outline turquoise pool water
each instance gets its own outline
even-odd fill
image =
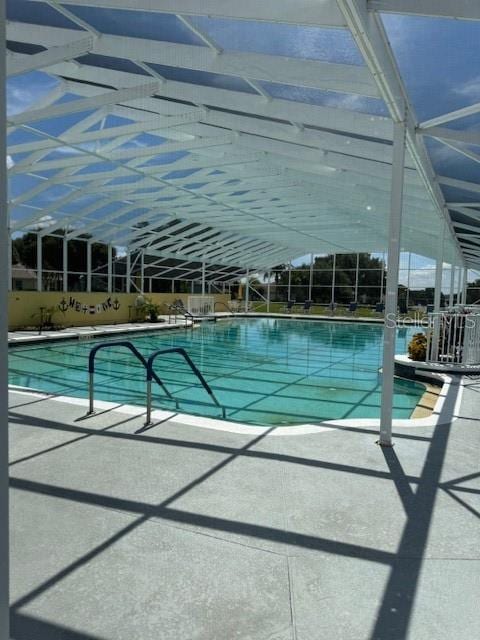
[[[145,357],[157,349],[172,347],[184,347],[210,385],[231,420],[262,425],[285,425],[317,422],[327,419],[380,417],[381,383],[378,372],[381,362],[383,327],[376,325],[352,323],[303,321],[260,318],[256,319],[235,319],[213,323],[204,323],[193,331],[183,329],[112,337],[111,340],[131,340]],[[87,398],[87,372],[88,354],[97,341],[84,341],[66,341],[11,348],[9,361],[10,383],[58,394]],[[144,368],[127,350],[116,347],[98,352],[96,360],[95,398],[145,406]],[[155,369],[173,395],[180,401],[180,412],[219,417],[219,412],[179,355],[170,354],[157,359]],[[394,418],[409,418],[424,390],[422,385],[409,381],[398,380],[395,385]],[[174,405],[154,383],[154,407],[172,409]],[[416,329],[398,329],[397,352],[405,352],[407,342]]]

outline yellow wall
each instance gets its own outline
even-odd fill
[[[129,321],[129,306],[131,307],[130,312],[134,316],[134,304],[138,293],[126,294],[91,293],[75,292],[70,293],[18,291],[9,293],[9,328],[13,329],[38,325],[40,321],[40,307],[57,309],[53,316],[54,324],[65,326],[76,326],[120,323]],[[160,314],[168,314],[167,305],[178,299],[182,299],[186,307],[189,294],[152,293],[144,296],[161,307]],[[229,302],[230,297],[226,294],[215,294],[215,301]],[[58,306],[63,301],[69,306],[65,312],[60,311]],[[95,313],[83,310],[84,305],[95,307]],[[70,298],[79,305],[70,306]],[[116,300],[119,305],[118,310],[113,307]],[[218,311],[226,310],[219,304]]]

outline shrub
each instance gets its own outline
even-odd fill
[[[418,361],[426,361],[427,337],[424,333],[418,333],[414,334],[408,346],[408,353],[411,360]]]

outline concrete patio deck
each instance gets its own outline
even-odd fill
[[[466,378],[459,419],[444,416],[443,425],[397,430],[394,449],[376,447],[376,430],[365,428],[338,428],[312,435],[280,436],[281,428],[254,436],[179,425],[168,421],[135,435],[143,419],[115,410],[78,423],[81,407],[13,391],[10,396],[12,552],[12,640],[406,640],[469,640],[480,637],[479,466],[480,422],[480,379]]]

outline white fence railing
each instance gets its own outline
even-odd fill
[[[429,315],[429,327],[427,333],[427,349],[426,358],[427,362],[450,364],[460,364],[469,365],[480,364],[480,313],[463,313],[441,312]]]
[[[189,313],[195,316],[205,316],[214,314],[215,310],[215,300],[214,296],[209,296],[196,295],[188,297],[187,307]]]

